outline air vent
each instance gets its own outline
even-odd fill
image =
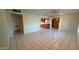
[[[11,11],[21,13],[21,10],[14,9]]]

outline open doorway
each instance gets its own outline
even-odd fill
[[[52,28],[58,29],[59,27],[59,18],[53,18],[52,23]]]
[[[49,29],[50,28],[49,19],[50,18],[41,18],[40,27],[42,28]]]
[[[12,18],[14,30],[14,34],[17,34],[25,32],[23,30],[23,19],[22,15],[14,14],[12,14]]]

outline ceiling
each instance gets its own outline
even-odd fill
[[[65,13],[79,13],[79,9],[26,9],[23,11],[27,12],[31,12],[34,13],[45,16],[52,17],[56,15],[59,15]]]

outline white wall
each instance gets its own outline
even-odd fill
[[[78,25],[78,34],[79,32],[79,23]]]
[[[24,29],[24,33],[26,33],[35,32],[40,30],[40,15],[38,15],[33,13],[27,12],[23,12],[23,21]]]
[[[7,19],[8,25],[9,29],[8,27],[9,35],[11,38],[13,35],[13,23],[12,19],[11,12],[10,10],[6,10]]]
[[[9,45],[9,40],[11,35],[12,35],[11,27],[10,24],[11,26],[10,22],[11,24],[10,19],[11,21],[10,16],[10,12],[7,11],[9,10],[0,10],[0,49],[8,49]]]
[[[9,41],[7,31],[8,33],[7,27],[6,27],[7,25],[8,27],[6,18],[5,13],[6,13],[5,10],[0,10],[0,49],[7,48],[8,44]]]
[[[73,14],[64,14],[61,16],[60,17],[59,30],[70,32],[78,32],[78,28],[79,18],[79,14],[75,13],[71,13]]]

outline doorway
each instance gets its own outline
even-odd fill
[[[52,28],[58,29],[59,27],[59,18],[53,18],[52,23]]]
[[[23,19],[22,15],[14,14],[12,14],[12,18],[14,30],[14,34],[23,33],[24,33],[23,28]]]
[[[40,26],[41,28],[50,29],[49,18],[41,18]]]

